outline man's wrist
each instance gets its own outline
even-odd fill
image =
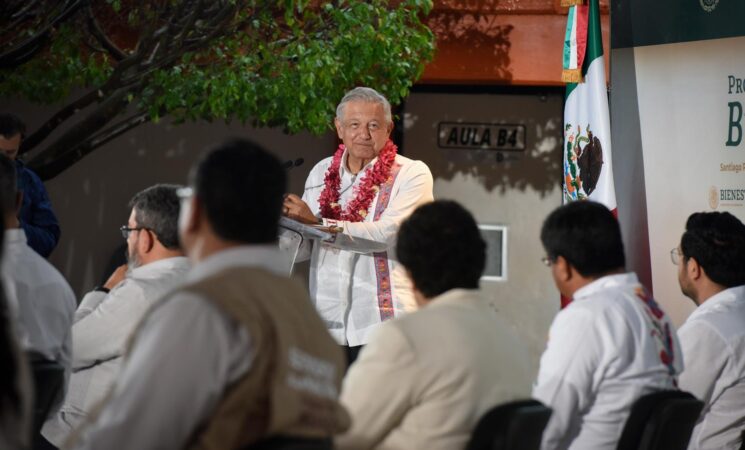
[[[95,292],[102,292],[106,294],[110,293],[110,289],[104,286],[97,286],[92,290]]]

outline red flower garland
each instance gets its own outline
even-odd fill
[[[341,160],[346,148],[342,143],[335,153],[330,167],[326,173],[324,181],[325,186],[319,198],[321,217],[329,219],[357,222],[364,221],[373,199],[379,190],[379,186],[389,178],[392,166],[398,149],[389,139],[379,154],[378,159],[372,168],[367,170],[361,181],[354,189],[355,196],[347,205],[346,210],[343,211],[339,203],[341,182],[340,171]]]

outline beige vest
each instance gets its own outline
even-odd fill
[[[338,402],[341,381],[346,367],[343,352],[331,337],[311,302],[305,289],[297,281],[276,275],[262,269],[247,267],[239,267],[226,270],[194,284],[185,286],[166,297],[167,302],[181,292],[190,292],[208,300],[245,327],[249,334],[254,358],[249,371],[232,386],[227,387],[225,394],[206,423],[196,430],[188,447],[192,449],[238,449],[271,436],[328,437],[346,430],[350,422],[348,414]]]

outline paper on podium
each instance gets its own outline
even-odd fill
[[[342,232],[334,233],[329,230],[329,228],[318,225],[307,225],[286,217],[280,217],[279,227],[290,230],[301,236],[301,240],[306,239],[322,241],[323,245],[330,247],[361,254],[385,251],[388,247],[387,243],[383,243],[346,234]]]
[[[332,239],[334,235],[320,227],[316,226],[307,225],[287,217],[281,216],[279,222],[279,227],[287,229],[298,233],[307,239],[312,239],[325,240]]]

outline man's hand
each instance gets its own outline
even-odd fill
[[[305,224],[318,224],[319,222],[318,218],[313,214],[309,207],[301,198],[294,194],[287,194],[284,199],[282,214],[287,217],[298,221]]]
[[[118,267],[109,278],[106,282],[103,287],[110,290],[112,289],[122,281],[123,281],[125,277],[128,270],[128,266],[129,265],[125,264]]]

